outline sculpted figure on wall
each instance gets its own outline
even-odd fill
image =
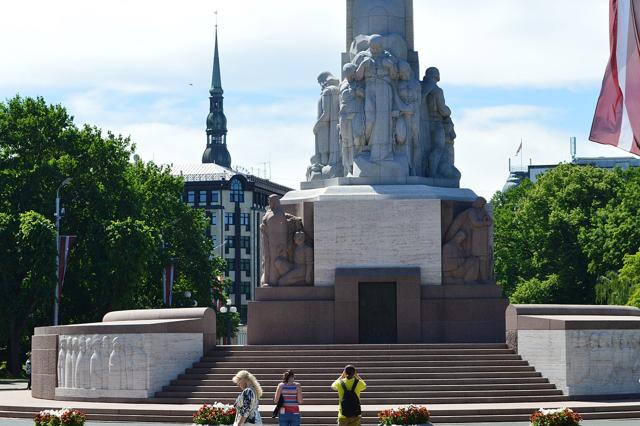
[[[423,126],[425,139],[428,135],[428,163],[427,176],[432,177],[438,177],[438,167],[445,150],[446,137],[444,124],[444,120],[451,116],[451,110],[445,103],[444,94],[442,90],[437,84],[440,80],[440,72],[436,67],[431,67],[426,70],[422,85],[422,96],[423,120],[426,119],[427,123]],[[428,127],[428,134],[426,131]]]
[[[66,350],[67,342],[67,338],[61,338],[59,344],[59,349],[57,361],[57,369],[58,383],[57,381],[59,387],[65,387],[65,368],[67,352]]]
[[[261,280],[261,285],[265,286],[277,284],[280,275],[276,266],[277,259],[286,259],[288,246],[287,244],[288,236],[287,222],[285,213],[280,204],[279,197],[273,193],[269,198],[269,206],[262,220],[260,228],[263,246],[262,255],[262,266],[263,274]]]
[[[313,249],[305,243],[306,237],[304,231],[297,231],[294,236],[294,240],[296,247],[293,256],[293,262],[286,260],[281,260],[277,266],[281,271],[282,275],[277,284],[283,286],[302,285],[313,285]]]
[[[118,337],[114,337],[112,343],[112,348],[113,348],[109,357],[109,366],[108,389],[118,390],[125,389],[125,368],[122,350],[122,346]]]
[[[100,349],[101,341],[99,336],[94,336],[91,340],[91,355],[89,365],[89,375],[90,379],[89,388],[94,389],[101,389],[103,385],[102,382],[102,361],[100,355]]]
[[[360,82],[355,81],[355,75],[357,67],[354,63],[347,63],[343,68],[344,79],[340,86],[340,117],[339,124],[341,149],[344,175],[349,177],[353,172],[353,163],[355,155],[360,153],[364,145],[364,100],[365,94]]]
[[[459,243],[456,240],[457,233],[463,230],[464,238],[458,235],[457,240],[463,239],[460,242],[461,248],[457,253],[463,256],[463,259],[476,259],[478,264],[477,273],[475,277],[467,276],[466,281],[475,281],[486,282],[490,280],[492,275],[492,251],[490,245],[490,232],[492,224],[492,220],[485,208],[487,202],[483,197],[479,197],[472,203],[472,207],[464,211],[454,218],[445,235],[443,250],[443,258],[444,260],[444,246],[449,252],[453,252],[452,246]],[[450,272],[455,265],[460,264],[460,260],[456,261],[450,261],[446,266],[443,260],[443,270],[446,267]]]
[[[318,77],[318,82],[321,87],[321,96],[318,102],[318,117],[313,129],[315,137],[316,151],[315,155],[310,159],[312,164],[308,172],[308,178],[311,180],[315,179],[333,177],[341,175],[341,152],[339,140],[338,126],[339,118],[339,80],[328,72],[322,72]]]
[[[465,248],[466,233],[460,229],[451,240],[444,244],[442,252],[442,272],[444,277],[464,282],[468,282],[477,280],[479,276],[479,266],[480,260],[476,257],[470,255]]]
[[[263,218],[261,226],[262,244],[262,263],[263,275],[260,283],[264,287],[282,285],[299,285],[312,284],[313,250],[309,244],[303,228],[302,219],[292,215],[284,213],[277,195],[270,195],[269,200],[269,207]]]
[[[420,127],[420,117],[421,85],[413,76],[410,64],[405,61],[401,61],[398,66],[398,74],[399,78],[397,91],[398,97],[397,101],[400,113],[400,115],[396,123],[396,142],[405,145],[411,174],[413,176],[422,176],[422,166],[423,150],[419,139]]]

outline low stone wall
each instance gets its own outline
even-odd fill
[[[507,310],[507,340],[518,352],[525,359],[567,395],[574,397],[581,396],[621,395],[640,393],[640,309],[620,306],[535,305],[511,305]]]
[[[141,400],[151,397],[172,379],[196,362],[207,352],[215,348],[215,313],[210,307],[159,310],[123,311],[108,313],[101,323],[96,323],[36,328],[32,342],[33,396],[37,398],[68,400],[101,400],[122,401]]]

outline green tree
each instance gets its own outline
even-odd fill
[[[593,303],[595,299],[595,285],[598,278],[604,272],[619,268],[626,250],[638,251],[634,231],[628,229],[634,217],[631,213],[634,204],[630,201],[623,201],[634,197],[628,186],[630,181],[636,181],[634,172],[612,171],[587,166],[561,165],[540,176],[535,184],[526,181],[519,187],[497,195],[493,198],[495,223],[495,275],[509,297],[514,292],[518,282],[536,279],[542,282],[553,276],[557,276],[559,285],[554,300],[558,303]],[[610,244],[604,252],[595,247],[605,247],[603,241],[615,235],[624,236],[625,240],[616,251]],[[613,219],[607,217],[607,211],[617,211]],[[625,232],[621,232],[621,223],[626,228]]]
[[[532,279],[519,282],[515,290],[509,298],[511,303],[516,304],[550,304],[557,303],[557,298],[560,293],[561,285],[558,275],[552,274],[544,280],[540,280],[534,277]]]
[[[4,301],[0,306],[0,314],[6,327],[6,336],[8,347],[8,370],[16,376],[20,371],[22,350],[21,341],[23,334],[33,323],[33,317],[37,310],[50,312],[55,286],[55,231],[53,223],[40,214],[29,210],[14,217],[6,213],[0,213],[0,251],[1,255],[0,274],[0,284]]]
[[[60,317],[62,323],[99,321],[106,312],[117,309],[156,308],[163,306],[162,287],[162,270],[169,261],[176,265],[176,291],[190,291],[198,306],[211,306],[213,299],[223,299],[222,260],[211,256],[211,242],[205,234],[207,226],[206,218],[201,210],[192,209],[183,202],[184,183],[181,178],[171,175],[169,168],[132,160],[134,147],[129,139],[88,125],[77,127],[63,106],[48,104],[42,99],[16,97],[0,104],[0,233],[18,238],[22,214],[32,211],[46,218],[53,218],[56,189],[65,178],[73,178],[69,185],[61,189],[62,207],[66,210],[61,222],[61,234],[77,235],[77,240],[70,256],[62,294]],[[47,302],[37,306],[31,315],[22,305],[8,308],[6,298],[0,309],[0,320],[6,323],[13,316],[19,318],[31,317],[31,325],[50,325],[52,316],[51,303],[53,289],[49,290]],[[4,237],[0,247],[8,262],[15,261],[16,250]],[[3,273],[2,283],[23,282],[15,278],[10,265]],[[54,267],[40,261],[41,268],[49,267],[50,281],[55,277]],[[29,326],[22,337],[29,337],[32,330]],[[35,259],[38,254],[33,250],[30,255]],[[0,334],[4,343],[9,337]],[[49,253],[52,263],[56,258]]]
[[[600,278],[596,286],[596,301],[599,303],[615,305],[624,305],[628,304],[639,307],[640,297],[640,260],[640,252],[633,255],[625,255],[623,261],[623,265],[618,272],[610,272]]]

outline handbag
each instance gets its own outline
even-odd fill
[[[271,417],[274,418],[275,418],[278,416],[279,412],[282,407],[284,403],[284,398],[282,394],[281,392],[281,394],[274,409]]]

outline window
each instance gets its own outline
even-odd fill
[[[199,204],[201,205],[205,205],[206,203],[206,191],[200,191],[199,194]]]
[[[195,203],[195,191],[188,191],[187,196],[187,202],[192,204]]]
[[[231,236],[227,236],[226,238],[225,236],[225,246],[229,248],[235,248],[235,238]]]
[[[217,212],[212,212],[211,217],[211,225],[217,225]]]
[[[211,204],[219,204],[219,192],[217,191],[211,191]]]
[[[250,248],[251,242],[250,237],[246,236],[241,236],[240,239],[240,247],[241,249],[245,249],[245,253],[248,254],[250,254]]]
[[[234,214],[232,213],[225,213],[224,220],[224,224],[227,225],[234,225]]]
[[[251,260],[249,259],[241,259],[240,262],[240,270],[245,272],[247,276],[250,276],[251,262]]]
[[[244,202],[244,193],[241,182],[238,179],[234,178],[231,180],[231,184],[230,201],[233,202]]]
[[[240,225],[249,225],[250,216],[249,213],[241,213],[240,216]]]

